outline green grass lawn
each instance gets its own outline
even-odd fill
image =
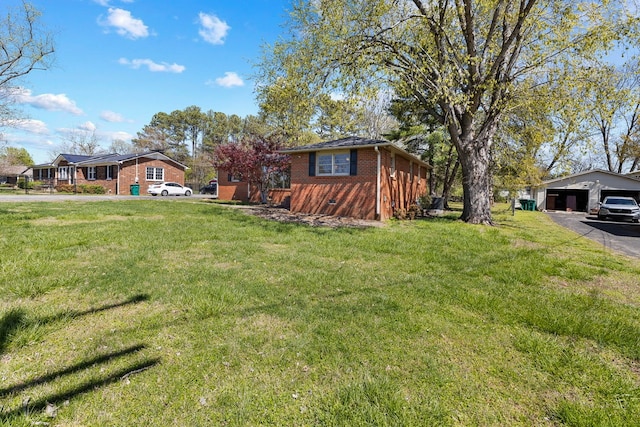
[[[246,215],[236,209],[189,199],[1,204],[0,213],[0,426],[117,426],[308,426],[492,426],[521,425],[640,426],[640,262],[609,252],[597,244],[556,226],[541,212],[517,212],[513,218],[504,206],[495,210],[496,227],[471,226],[455,220],[456,215],[430,220],[392,222],[380,229],[327,229],[272,222]]]

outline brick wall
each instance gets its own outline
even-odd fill
[[[136,160],[132,160],[124,163],[120,168],[120,194],[130,194],[130,185],[136,183],[136,177],[138,177],[138,182],[140,186],[140,195],[147,194],[148,186],[159,181],[146,180],[146,167],[164,168],[164,182],[176,182],[184,186],[184,170],[173,162],[168,161],[143,158],[139,158],[136,167]]]
[[[260,193],[259,188],[255,185],[249,186],[246,181],[234,182],[229,180],[228,172],[219,169],[218,174],[218,200],[236,200],[248,203],[261,203]],[[289,208],[290,204],[290,200],[291,190],[279,188],[277,189],[270,189],[267,196],[269,205],[278,206]]]
[[[358,150],[357,176],[309,176],[309,153],[296,153],[292,155],[291,182],[291,212],[334,215],[366,219],[376,219],[377,152],[372,148],[363,148]],[[397,209],[408,209],[409,205],[427,191],[426,168],[398,153],[394,154],[385,148],[380,148],[381,169],[380,220],[390,219]],[[391,174],[392,159],[395,155],[395,173]]]
[[[228,172],[219,169],[218,174],[218,200],[236,200],[245,202],[249,202],[249,189],[246,181],[234,182],[229,180]],[[251,192],[255,194],[255,190]],[[258,199],[259,201],[259,194]]]
[[[291,156],[292,161],[291,172],[291,212],[322,214],[367,219],[375,219],[376,196],[377,156],[373,149],[360,149],[358,153],[357,176],[309,176],[309,153],[296,153]]]

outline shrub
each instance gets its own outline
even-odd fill
[[[91,194],[105,194],[106,192],[105,188],[99,185],[82,184],[78,186],[78,193]]]
[[[31,181],[25,182],[24,180],[20,180],[17,184],[17,186],[21,189],[25,189],[25,187],[30,190],[34,189],[34,187],[43,185],[41,181]]]
[[[60,184],[55,187],[55,188],[57,192],[64,193],[74,193],[75,187],[74,185],[70,184]]]

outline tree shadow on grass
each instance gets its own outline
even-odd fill
[[[69,375],[89,368],[95,365],[105,363],[110,361],[113,359],[125,356],[139,351],[147,347],[145,345],[139,344],[124,349],[119,351],[106,354],[90,359],[57,371],[6,388],[0,389],[0,397],[13,393],[20,392],[28,388],[52,381],[65,375]]]
[[[0,319],[0,354],[2,354],[15,332],[19,330],[26,321],[26,312],[22,309],[12,309]]]
[[[15,308],[8,311],[5,315],[0,318],[0,355],[4,352],[14,336],[22,330],[27,329],[34,325],[44,325],[54,323],[64,319],[80,317],[105,311],[137,303],[148,300],[149,296],[145,294],[137,294],[123,301],[81,311],[75,310],[64,310],[49,316],[39,317],[30,320],[25,310],[21,308]]]
[[[46,409],[48,405],[59,405],[72,398],[108,385],[120,380],[124,380],[135,374],[142,372],[155,366],[161,361],[157,358],[152,358],[132,364],[127,367],[98,380],[88,381],[69,390],[54,394],[49,395],[33,401],[29,401],[20,407],[4,412],[0,412],[0,421],[10,422],[20,416],[42,411]]]
[[[6,423],[10,424],[18,417],[44,410],[47,406],[63,402],[81,394],[103,387],[118,380],[123,380],[132,375],[150,368],[158,364],[161,359],[153,358],[132,363],[127,367],[101,379],[88,381],[68,390],[46,396],[34,401],[24,400],[24,404],[13,409],[4,407],[0,404],[0,424]],[[148,295],[138,294],[120,302],[105,305],[80,311],[79,310],[63,311],[50,316],[30,319],[25,310],[20,308],[10,310],[0,320],[0,355],[19,331],[37,325],[52,323],[65,319],[89,315],[148,300]],[[53,382],[64,376],[73,375],[85,370],[94,369],[107,364],[115,359],[130,356],[146,348],[145,344],[137,344],[112,353],[103,354],[51,373],[0,389],[0,398],[22,392],[30,388]]]
[[[148,300],[149,296],[146,294],[137,294],[123,301],[89,309],[81,311],[73,310],[66,310],[56,314],[38,319],[39,322],[44,323],[51,323],[66,318],[74,318],[94,314],[113,309],[118,308]]]

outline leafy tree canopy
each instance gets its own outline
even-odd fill
[[[463,220],[474,223],[492,224],[491,213],[493,144],[502,119],[516,106],[526,101],[534,88],[562,78],[566,70],[585,60],[594,60],[617,46],[617,42],[635,35],[637,18],[630,13],[625,0],[608,0],[598,2],[567,0],[299,0],[294,4],[289,25],[290,37],[270,47],[263,60],[260,87],[269,88],[284,81],[288,99],[304,98],[307,94],[340,92],[361,96],[382,88],[413,99],[445,128],[460,160],[463,179],[464,201]]]
[[[0,150],[0,164],[13,165],[19,165],[32,166],[34,162],[29,152],[25,148],[7,147],[2,147]]]

